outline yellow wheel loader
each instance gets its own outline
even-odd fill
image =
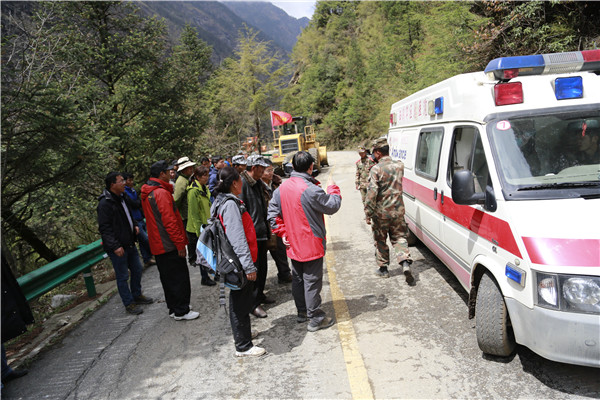
[[[276,169],[276,173],[283,175],[283,165],[291,161],[294,154],[299,151],[308,151],[313,157],[315,161],[315,168],[320,171],[321,166],[328,165],[326,146],[320,146],[316,139],[313,125],[307,125],[307,121],[306,117],[299,117],[293,117],[291,122],[280,126],[273,130],[275,151],[274,149],[272,156],[272,161]]]

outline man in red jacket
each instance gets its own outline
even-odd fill
[[[191,320],[199,317],[199,313],[191,310],[189,305],[190,301],[191,291],[189,272],[186,260],[186,246],[188,242],[187,237],[180,214],[175,205],[173,197],[173,186],[169,183],[171,167],[166,161],[162,160],[152,164],[150,171],[151,177],[141,189],[142,206],[146,219],[150,248],[155,258],[169,311],[169,315],[176,320]]]
[[[327,187],[327,193],[320,187],[320,183],[312,177],[315,161],[307,151],[300,151],[294,155],[292,162],[294,170],[289,178],[274,192],[268,208],[268,219],[275,233],[281,237],[287,248],[287,254],[292,261],[292,293],[298,313],[297,322],[303,322],[309,319],[308,331],[313,332],[330,327],[334,324],[334,319],[327,316],[321,308],[321,293],[323,273],[323,259],[326,248],[326,236],[324,214],[331,215],[337,212],[341,206],[341,196],[339,188],[330,176]]]

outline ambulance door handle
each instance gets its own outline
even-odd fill
[[[433,196],[435,201],[437,201],[437,196],[438,192],[437,188],[434,188],[434,196]]]
[[[441,194],[441,203],[443,206],[444,202],[444,193],[442,189]]]

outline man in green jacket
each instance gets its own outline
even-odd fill
[[[193,173],[193,168],[197,164],[189,160],[189,157],[183,157],[178,160],[178,176],[175,183],[173,196],[175,204],[180,213],[183,222],[184,230],[187,226],[188,213],[187,190],[189,179]],[[187,250],[189,263],[192,264],[192,254],[195,254],[195,246],[188,242]]]
[[[207,286],[217,285],[209,276],[201,262],[197,262],[196,246],[200,233],[202,225],[206,224],[208,220],[211,216],[210,212],[211,204],[210,193],[207,186],[209,175],[209,169],[204,166],[198,166],[193,171],[192,179],[190,179],[190,183],[187,187],[187,222],[186,231],[188,239],[188,256],[191,265],[200,264],[200,270],[202,277],[201,284]]]
[[[189,183],[189,179],[193,173],[193,168],[197,163],[192,162],[186,157],[179,159],[179,161],[183,163],[178,163],[178,176],[175,183],[173,196],[176,205],[181,215],[185,228],[186,226],[188,213],[187,200],[187,188]]]

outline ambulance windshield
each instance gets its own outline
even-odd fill
[[[513,198],[530,198],[540,191],[546,191],[541,197],[572,197],[573,193],[568,192],[574,190],[582,195],[591,194],[600,194],[600,109],[585,112],[579,111],[531,115],[502,116],[488,123],[488,132],[492,146],[495,152],[495,158],[502,182],[504,193]]]

